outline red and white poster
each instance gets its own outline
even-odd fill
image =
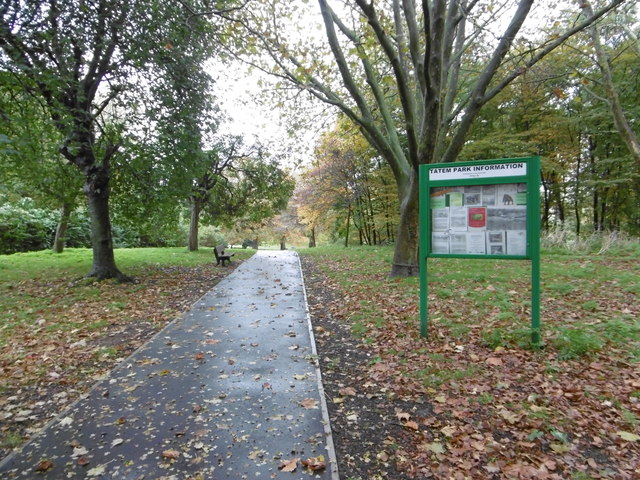
[[[476,229],[485,229],[487,220],[486,211],[486,207],[468,207],[468,227]]]

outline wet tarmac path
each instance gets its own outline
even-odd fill
[[[325,479],[338,480],[337,472],[299,261],[296,253],[288,251],[259,251],[197,302],[189,312],[171,324],[112,372],[110,376],[54,421],[19,452],[0,461],[0,478],[94,479]],[[303,466],[302,459],[318,464],[325,460],[326,468],[314,471]]]

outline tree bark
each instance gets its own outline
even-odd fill
[[[394,251],[393,263],[391,273],[391,277],[404,277],[417,276],[419,272],[418,259],[419,237],[419,188],[417,175],[413,175],[411,179],[404,198],[401,198],[400,211],[400,220],[396,240],[396,247]]]
[[[346,247],[350,246],[349,245],[349,235],[350,231],[351,215],[351,203],[349,203],[348,208],[346,225],[345,246]]]
[[[582,156],[581,152],[578,152],[576,162],[577,162],[576,169],[575,179],[574,202],[574,212],[576,223],[576,236],[580,237],[581,230],[581,226],[580,199],[580,191],[581,183],[580,185],[581,166],[581,162]]]
[[[316,247],[316,240],[315,227],[313,226],[312,225],[311,229],[309,241],[309,248],[313,248]]]
[[[199,227],[199,218],[201,210],[201,205],[200,201],[196,197],[192,197],[191,202],[191,209],[190,224],[188,246],[189,251],[197,251],[199,247],[198,243]]]
[[[112,231],[109,214],[109,174],[108,167],[100,167],[94,166],[89,168],[84,188],[84,192],[87,198],[89,214],[91,222],[91,236],[93,252],[93,263],[92,268],[88,276],[97,278],[99,280],[114,278],[121,282],[132,281],[130,277],[125,275],[117,268],[114,255]]]
[[[66,240],[65,236],[67,231],[72,210],[72,205],[64,201],[60,209],[60,217],[59,221],[57,225],[55,236],[52,249],[54,253],[62,253],[64,250]]]

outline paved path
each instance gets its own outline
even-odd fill
[[[338,476],[309,320],[301,271],[297,254],[289,251],[261,251],[244,263],[195,304],[191,310],[162,331],[121,365],[104,381],[53,422],[21,451],[0,463],[0,478],[186,479],[305,479],[314,478],[337,480]],[[327,469],[312,472],[298,463],[295,472],[280,470],[279,465],[295,458],[304,459],[321,456],[327,461]]]

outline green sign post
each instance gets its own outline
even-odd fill
[[[532,341],[534,345],[540,345],[540,221],[539,216],[540,162],[539,157],[521,158],[420,165],[420,286],[421,336],[426,337],[428,333],[428,290],[427,261],[429,257],[481,258],[531,260],[531,315]]]

